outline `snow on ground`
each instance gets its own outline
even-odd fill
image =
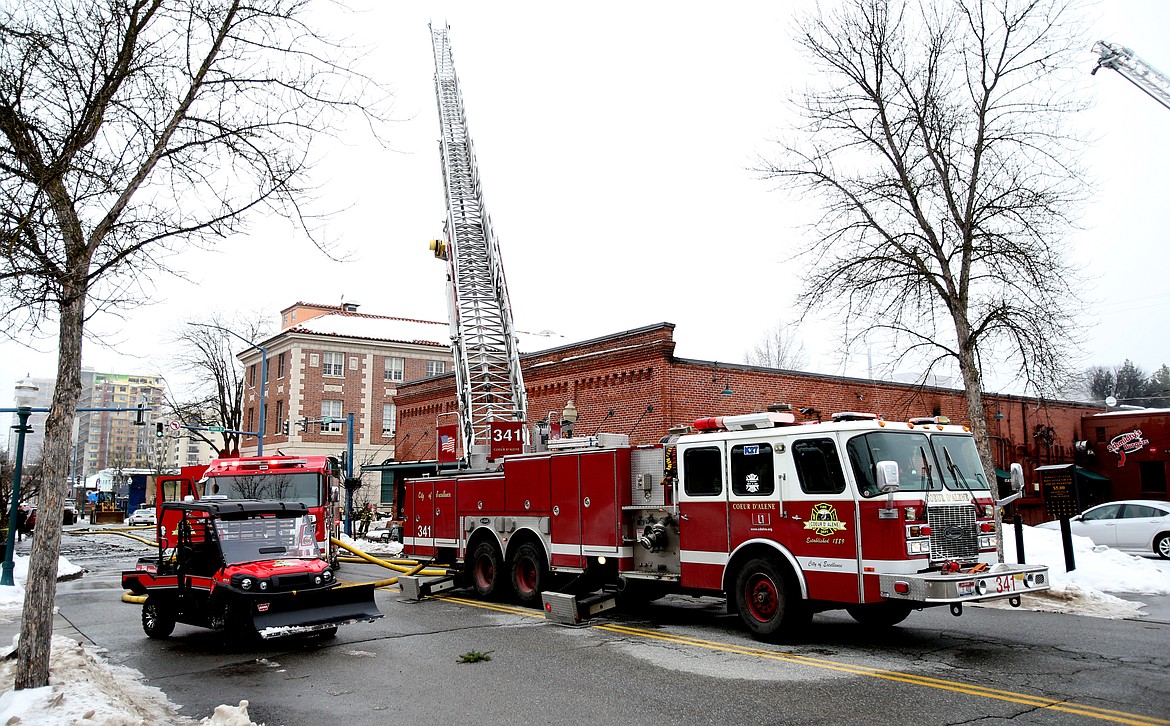
[[[62,726],[79,723],[112,726],[182,724],[209,726],[257,726],[249,719],[246,700],[238,706],[220,705],[212,715],[199,721],[182,716],[161,690],[141,683],[142,674],[130,668],[109,664],[97,647],[80,644],[62,636],[53,636],[49,687],[17,691],[9,690],[0,695],[0,724],[7,726]],[[1095,547],[1088,538],[1073,536],[1076,570],[1064,573],[1064,558],[1059,531],[1024,527],[1025,556],[1029,562],[1049,564],[1052,590],[1048,594],[1025,597],[1023,608],[1111,618],[1140,616],[1142,604],[1120,599],[1105,592],[1170,595],[1170,569],[1160,568],[1155,562],[1105,547]],[[27,568],[27,558],[16,556],[15,587],[0,587],[0,614],[19,616],[23,598],[23,581]],[[342,540],[371,555],[396,557],[402,553],[401,543],[357,541],[343,535]],[[0,660],[0,685],[13,683],[15,660]],[[1005,526],[1005,549],[1008,561],[1014,561],[1015,545],[1014,530]],[[59,568],[63,576],[81,571],[62,557]]]
[[[1125,593],[1153,595],[1170,595],[1170,573],[1150,560],[1103,546],[1097,546],[1087,537],[1072,535],[1075,570],[1066,573],[1061,531],[1023,526],[1025,558],[1027,562],[1048,564],[1051,590],[1024,597],[1021,607],[1025,609],[1112,618],[1142,617],[1144,603],[1120,598],[1107,593]],[[1005,561],[1015,562],[1015,528],[1005,522],[1004,530]],[[1007,606],[1005,601],[996,601],[995,606]]]

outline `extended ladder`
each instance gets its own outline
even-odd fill
[[[1131,49],[1115,44],[1099,40],[1092,49],[1099,54],[1098,65],[1092,70],[1093,75],[1101,67],[1113,69],[1163,105],[1170,109],[1170,79],[1137,56]]]
[[[441,134],[441,153],[447,203],[446,244],[433,244],[436,256],[448,261],[448,303],[460,419],[460,431],[466,455],[485,452],[491,420],[524,421],[527,404],[506,283],[499,248],[487,214],[448,37],[449,27],[431,27],[436,72],[435,79]]]

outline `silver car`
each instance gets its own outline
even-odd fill
[[[1170,502],[1155,500],[1124,500],[1097,505],[1070,519],[1070,529],[1073,534],[1088,537],[1096,545],[1105,545],[1119,550],[1144,554],[1152,552],[1165,559],[1170,559]],[[1050,521],[1037,526],[1047,529],[1059,529],[1059,521]]]
[[[128,519],[128,525],[152,525],[156,524],[156,512],[154,508],[141,508],[135,510]]]

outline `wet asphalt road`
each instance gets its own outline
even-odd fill
[[[108,652],[110,662],[133,667],[194,719],[209,715],[217,704],[250,700],[252,719],[272,726],[430,722],[687,724],[998,723],[1166,723],[1170,715],[1170,624],[969,607],[960,619],[939,608],[914,614],[901,626],[882,633],[861,628],[843,613],[820,613],[803,643],[779,646],[754,643],[715,599],[670,598],[638,613],[599,618],[580,628],[546,623],[540,611],[475,601],[461,591],[446,599],[409,603],[396,591],[379,591],[375,599],[386,617],[373,623],[344,626],[334,639],[298,638],[268,641],[255,648],[225,641],[222,635],[179,624],[170,640],[148,640],[141,631],[138,606],[120,603],[119,572],[147,548],[128,544],[85,544],[68,557],[91,571],[58,587],[59,619]],[[346,564],[341,575],[354,579],[379,579],[386,572],[372,566]],[[474,651],[490,655],[490,660],[461,664],[460,657]],[[17,623],[0,624],[0,637],[7,637]]]

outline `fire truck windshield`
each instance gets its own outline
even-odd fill
[[[210,477],[205,482],[204,495],[223,496],[229,499],[256,499],[301,502],[311,507],[320,506],[320,481],[319,474],[312,472],[261,472],[254,474],[242,474]]]
[[[242,520],[215,520],[216,533],[219,540],[226,565],[294,557],[316,557],[319,553],[312,521],[307,517],[285,518],[262,517]]]
[[[872,497],[881,493],[876,474],[876,463],[882,461],[895,461],[899,467],[899,487],[901,491],[940,491],[944,488],[957,491],[988,490],[988,487],[973,438],[969,436],[937,434],[930,436],[916,432],[873,432],[849,439],[846,449],[862,497]],[[940,467],[940,462],[948,463]]]
[[[941,490],[942,483],[938,476],[938,470],[927,436],[919,433],[875,432],[851,438],[846,448],[862,497],[871,497],[881,493],[876,474],[876,463],[880,461],[896,461],[899,467],[900,489],[904,491],[922,491]]]
[[[930,437],[937,456],[947,464],[940,473],[948,489],[963,490],[989,490],[989,486],[973,438],[968,436],[937,434]]]

